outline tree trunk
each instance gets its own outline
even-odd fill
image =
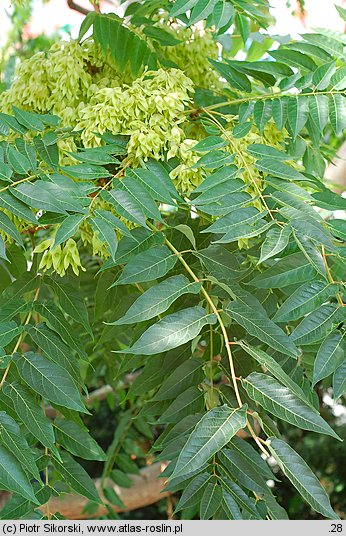
[[[141,470],[139,475],[129,475],[133,482],[132,488],[122,488],[118,486],[111,480],[107,480],[107,485],[113,488],[124,504],[124,508],[113,505],[103,497],[101,487],[101,479],[95,479],[94,481],[101,498],[110,508],[116,512],[130,511],[156,503],[170,494],[162,491],[166,480],[160,476],[167,464],[163,463],[154,463],[153,465],[146,467]],[[108,513],[106,506],[100,505],[97,510],[92,515],[88,512],[84,513],[84,509],[88,503],[88,499],[81,495],[68,493],[60,497],[54,497],[45,505],[39,508],[46,516],[48,511],[52,514],[58,512],[66,518],[71,520],[78,519],[86,519],[97,518]]]

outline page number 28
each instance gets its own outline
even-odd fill
[[[339,524],[332,524],[330,529],[329,532],[332,533],[341,533],[343,530],[343,526],[340,522]]]

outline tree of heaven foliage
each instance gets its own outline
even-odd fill
[[[305,33],[298,39],[272,37],[266,28],[272,23],[267,0],[139,0],[128,7],[123,20],[114,14],[88,13],[76,40],[54,43],[48,52],[39,52],[18,63],[11,86],[0,95],[0,488],[13,494],[0,512],[1,519],[36,517],[60,518],[49,506],[49,499],[70,490],[88,498],[90,515],[103,500],[116,507],[123,506],[110,481],[127,488],[146,459],[170,462],[163,474],[174,497],[177,517],[207,519],[287,519],[287,515],[268,483],[286,477],[312,509],[326,519],[338,519],[318,478],[286,439],[282,425],[341,439],[321,415],[316,388],[322,384],[341,403],[346,392],[345,310],[346,221],[337,215],[346,209],[346,200],[323,184],[325,167],[342,141],[346,122],[346,35],[326,30]],[[122,414],[106,454],[90,434],[82,418],[89,412],[86,402],[88,391],[110,383]],[[101,497],[80,459],[103,462]],[[124,384],[124,376],[134,372],[132,383]],[[144,441],[150,445],[147,455],[141,447]],[[346,21],[346,10],[338,8],[340,16]]]

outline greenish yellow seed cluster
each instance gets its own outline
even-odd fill
[[[30,58],[23,61],[17,68],[14,80],[10,89],[0,95],[0,105],[3,110],[11,112],[11,104],[37,112],[45,113],[51,111],[60,116],[64,125],[74,126],[79,119],[79,111],[85,104],[93,93],[102,87],[117,85],[121,83],[114,70],[105,64],[101,49],[91,41],[87,40],[82,45],[75,41],[54,43],[48,52],[38,52]]]
[[[179,163],[170,173],[171,178],[180,193],[188,194],[204,180],[207,171],[202,167],[194,167],[201,156],[193,150],[197,142],[205,136],[205,130],[199,121],[186,122],[185,110],[191,101],[195,86],[217,89],[223,86],[218,75],[211,67],[206,58],[218,58],[218,46],[209,30],[186,29],[178,26],[172,26],[168,30],[183,43],[170,47],[155,46],[161,55],[179,67],[154,71],[143,72],[135,81],[128,67],[120,74],[110,57],[105,58],[100,48],[89,38],[81,44],[75,41],[55,43],[47,53],[39,52],[19,65],[11,88],[0,95],[0,109],[11,114],[13,105],[40,113],[52,112],[60,116],[63,126],[71,126],[79,132],[84,147],[94,147],[103,143],[100,136],[106,132],[129,136],[125,164],[136,165],[150,158],[161,160],[177,157]],[[231,143],[224,149],[235,155],[235,162],[238,167],[244,168],[243,177],[254,199],[253,204],[261,208],[261,201],[256,198],[255,182],[261,187],[262,176],[254,166],[255,159],[245,151],[250,143],[268,143],[279,149],[285,134],[278,131],[273,122],[269,122],[262,136],[254,126],[244,138],[238,139],[233,137],[234,117],[229,115],[224,137]],[[35,253],[44,253],[40,266],[41,271],[52,269],[63,277],[70,266],[77,275],[82,267],[76,243],[71,237],[64,245],[53,246],[55,239],[49,238],[36,247]],[[79,234],[82,243],[91,245],[93,254],[105,259],[109,257],[106,246],[88,222],[84,220],[79,229]],[[70,137],[58,141],[61,166],[78,163],[67,153],[77,151],[75,139]],[[28,224],[9,214],[19,230],[24,230]],[[1,232],[7,242],[11,241],[10,237]],[[104,201],[99,198],[94,208]]]
[[[95,93],[89,104],[80,111],[80,120],[75,129],[83,131],[81,135],[84,146],[89,147],[101,144],[100,138],[94,133],[102,134],[107,131],[112,133],[129,135],[128,152],[130,158],[147,160],[149,156],[158,159],[163,159],[165,151],[169,151],[171,156],[176,154],[180,144],[184,138],[184,133],[179,125],[185,121],[184,108],[191,100],[190,95],[193,91],[193,82],[178,69],[171,69],[167,70],[159,69],[158,71],[146,72],[131,84],[113,88],[104,88]]]
[[[54,246],[54,238],[50,238],[40,243],[34,250],[34,253],[44,253],[39,266],[39,270],[45,271],[51,269],[51,268],[62,277],[65,275],[70,266],[76,275],[79,275],[79,270],[85,271],[85,268],[82,266],[76,242],[71,238],[67,240],[63,247],[60,245]]]
[[[197,144],[197,140],[191,139],[186,139],[180,144],[177,156],[179,157],[180,164],[176,168],[171,171],[170,176],[176,186],[177,190],[188,194],[202,182],[205,177],[205,171],[200,167],[192,169],[192,168],[201,157],[192,148]]]

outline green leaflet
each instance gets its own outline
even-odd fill
[[[26,440],[21,431],[19,426],[13,418],[2,411],[0,413],[0,443],[10,451],[24,469],[37,480],[40,481],[40,476],[35,461],[34,456]]]
[[[89,179],[89,180],[101,178],[105,178],[111,176],[107,169],[99,165],[87,164],[75,164],[77,165],[61,166],[60,165],[60,169],[68,176],[79,179]]]
[[[109,191],[103,191],[101,195],[104,199],[114,206],[115,210],[119,215],[136,224],[142,227],[147,227],[146,222],[146,218],[143,212],[142,208],[128,192],[120,190],[113,190]]]
[[[222,486],[234,498],[237,503],[243,510],[247,512],[256,519],[261,519],[260,513],[257,509],[254,499],[250,498],[244,491],[240,486],[227,477],[223,476],[221,480]]]
[[[320,513],[330,519],[340,519],[331,508],[328,496],[318,480],[306,463],[288,444],[281,440],[276,438],[269,438],[269,448],[272,454],[279,464],[283,472],[296,488],[302,496],[314,510]]]
[[[127,193],[133,204],[147,217],[152,218],[155,220],[162,220],[160,212],[155,202],[153,197],[149,193],[147,188],[143,186],[143,184],[138,181],[137,177],[134,177],[127,174],[124,179],[115,183],[116,187],[115,194],[120,191]]]
[[[273,176],[279,178],[287,180],[304,181],[308,180],[305,176],[291,167],[284,163],[279,161],[276,158],[266,157],[262,158],[255,163],[255,166],[258,170]]]
[[[118,469],[113,469],[110,475],[113,481],[121,487],[125,488],[129,488],[132,486],[133,482],[131,478],[122,471]]]
[[[344,360],[342,364],[337,368],[333,375],[333,396],[335,400],[340,397],[340,396],[346,392],[346,360]]]
[[[14,115],[18,122],[25,127],[30,130],[37,131],[44,131],[44,123],[41,119],[39,114],[28,112],[18,108],[16,106],[12,106],[13,111]]]
[[[117,236],[113,228],[112,224],[105,220],[104,218],[95,216],[95,217],[89,220],[92,227],[98,234],[101,241],[105,243],[109,252],[110,252],[112,260],[114,260],[118,244]]]
[[[261,249],[261,254],[258,263],[259,264],[276,255],[285,249],[289,241],[291,233],[291,228],[287,225],[282,228],[274,227],[269,230],[263,243]]]
[[[229,476],[245,488],[258,494],[269,494],[269,489],[266,484],[266,480],[260,472],[254,463],[249,461],[238,449],[224,448],[218,454],[218,460]]]
[[[273,223],[272,221],[269,222],[263,221],[258,217],[260,221],[256,221],[251,225],[243,225],[240,223],[232,228],[220,239],[215,241],[215,243],[229,243],[233,242],[242,238],[251,238],[255,237],[259,235],[271,227]],[[265,213],[261,213],[261,215],[265,215]]]
[[[288,101],[287,117],[288,121],[288,125],[290,130],[292,134],[293,139],[295,139],[304,126],[308,118],[309,114],[309,105],[308,98],[293,96],[291,96]]]
[[[122,25],[120,20],[110,14],[97,14],[93,20],[93,37],[96,43],[100,45],[105,56],[109,53],[122,72],[129,62],[133,74],[137,75],[139,71],[143,66],[147,66],[152,69],[156,69],[156,56],[147,45],[146,41],[142,39],[129,29]]]
[[[323,257],[317,246],[315,244],[309,237],[295,230],[294,229],[293,234],[294,238],[298,246],[305,256],[310,263],[319,274],[327,280],[327,273],[326,268]]]
[[[80,377],[79,364],[76,359],[72,354],[71,350],[60,338],[55,332],[51,330],[43,323],[39,323],[34,326],[29,326],[28,332],[33,341],[37,344],[37,346],[43,350],[44,354],[57,364],[64,368],[77,382],[80,382]]]
[[[215,454],[225,446],[236,433],[246,425],[246,404],[239,409],[231,409],[227,405],[223,405],[212,410],[205,414],[196,426],[190,435],[179,456],[171,478],[174,478],[192,472],[202,466]]]
[[[76,332],[72,330],[72,326],[69,324],[59,308],[52,303],[45,303],[36,301],[34,305],[34,310],[44,317],[49,325],[64,341],[67,344],[74,350],[82,357],[86,356],[85,355],[85,351],[80,347],[79,339]]]
[[[340,219],[336,219],[329,222],[328,221],[328,226],[329,226],[333,235],[340,239],[344,241],[346,241],[346,224],[345,220]]]
[[[165,203],[169,205],[174,205],[173,197],[165,182],[166,181],[158,181],[156,176],[151,170],[145,169],[128,169],[125,175],[131,177],[134,181],[139,183],[146,190],[147,190],[152,198]]]
[[[217,202],[221,199],[228,194],[233,194],[242,191],[245,187],[245,183],[240,179],[232,178],[236,173],[235,172],[231,174],[231,177],[226,180],[220,180],[218,175],[217,179],[216,176],[218,172],[206,178],[207,182],[209,178],[210,180],[203,188],[204,182],[201,185],[199,191],[203,190],[201,194],[194,200],[194,204],[199,207],[201,207],[200,210],[203,210],[203,206],[206,205]],[[215,179],[215,184],[212,183],[212,178],[213,176],[213,183]],[[228,168],[221,168],[223,170]]]
[[[267,213],[266,211],[260,212],[254,207],[249,207],[245,208],[240,208],[220,218],[214,223],[209,227],[203,230],[202,233],[206,233],[225,234],[230,232],[243,226],[243,229],[259,220],[263,218]]]
[[[200,508],[200,520],[207,520],[211,518],[215,513],[219,507],[222,500],[222,489],[215,478],[214,482],[209,482],[205,487],[203,495],[201,499]]]
[[[82,324],[86,331],[92,336],[92,332],[90,327],[86,305],[86,303],[78,289],[68,280],[58,277],[60,278],[47,278],[46,281],[48,285],[52,287],[58,299],[61,309],[77,322]]]
[[[271,470],[268,464],[248,441],[240,438],[235,435],[230,442],[229,447],[234,451],[238,452],[238,454],[244,458],[249,465],[255,466],[258,471],[266,480],[270,479],[277,480],[274,474]]]
[[[315,411],[316,411],[307,398],[304,392],[290,377],[283,369],[274,358],[267,353],[258,348],[249,345],[240,341],[239,343],[243,349],[255,359],[263,368],[268,370],[277,380],[292,391],[294,394],[308,405]]]
[[[4,212],[0,211],[0,229],[16,241],[19,245],[23,246],[23,243],[22,238],[19,232],[16,227],[10,219]]]
[[[338,286],[334,284],[328,284],[324,281],[313,281],[313,282],[302,285],[291,294],[281,306],[275,314],[274,319],[279,322],[286,322],[300,318],[316,309],[328,299],[336,294]]]
[[[279,99],[273,99],[272,106],[272,112],[273,118],[277,127],[281,130],[283,130],[282,129],[286,123],[287,117],[287,99],[283,98]]]
[[[54,243],[54,247],[64,242],[74,235],[78,229],[85,217],[84,215],[76,214],[75,215],[71,215],[66,218],[61,224],[58,229],[56,234]]]
[[[141,322],[152,318],[164,312],[170,307],[172,303],[182,295],[187,293],[196,294],[200,291],[201,283],[191,283],[183,274],[171,277],[152,287],[143,293],[131,306],[123,317],[110,325],[120,325]]]
[[[325,422],[319,414],[314,411],[304,402],[291,392],[289,388],[283,386],[273,378],[262,373],[252,372],[248,377],[242,380],[242,384],[247,393],[250,398],[262,406],[265,410],[279,418],[293,425],[303,429],[329,435],[335,438],[340,439],[330,426]]]
[[[203,327],[207,324],[214,324],[216,320],[215,314],[207,314],[205,310],[199,306],[195,306],[179,311],[166,316],[156,324],[150,326],[130,348],[117,352],[141,355],[152,355],[178,347],[197,336]]]
[[[94,148],[91,149],[87,149],[80,152],[68,152],[75,159],[85,163],[100,165],[108,164],[112,163],[119,164],[119,160],[113,157],[110,153],[108,146],[103,146]]]
[[[216,201],[202,206],[201,210],[207,214],[215,216],[219,216],[227,214],[237,209],[245,206],[249,204],[252,199],[251,195],[246,192],[237,192],[235,193],[227,194]]]
[[[73,454],[81,458],[89,460],[103,461],[106,459],[106,455],[93,438],[89,435],[87,431],[73,422],[58,418],[54,422],[54,426],[56,434],[57,442],[61,444],[64,448]]]
[[[85,413],[88,413],[82,401],[81,396],[71,377],[64,368],[48,360],[41,355],[33,352],[28,352],[24,354],[16,356],[15,361],[17,369],[22,379],[36,392],[48,400],[61,406]]]
[[[310,97],[309,102],[309,108],[310,118],[313,123],[317,133],[322,133],[328,121],[329,105],[328,97],[325,95],[321,95],[317,94]]]
[[[259,288],[279,288],[298,283],[300,283],[314,279],[316,275],[316,271],[306,258],[303,253],[294,253],[279,260],[269,268],[252,279],[249,284]]]
[[[156,246],[158,247],[153,247],[148,250],[140,253],[127,264],[119,278],[112,286],[121,285],[132,283],[137,283],[154,280],[162,277],[173,268],[178,258],[165,246]]]
[[[175,513],[181,510],[195,505],[199,503],[203,494],[203,492],[208,481],[211,479],[211,474],[205,472],[200,474],[193,478],[191,482],[185,488],[175,509]]]
[[[55,440],[53,428],[51,423],[45,416],[42,408],[38,403],[36,399],[30,391],[25,387],[15,382],[9,383],[5,382],[3,389],[3,393],[6,397],[5,402],[13,406],[15,413],[27,428],[32,435],[33,435],[56,456],[57,454],[59,456],[58,452],[54,444]]]
[[[9,146],[7,156],[8,156],[8,160],[10,164],[16,173],[24,175],[30,170],[31,166],[29,159],[11,146]]]
[[[344,345],[344,334],[338,332],[334,332],[329,335],[322,343],[318,351],[314,365],[313,376],[313,384],[314,386],[317,382],[333,373],[343,362],[345,358]]]
[[[164,400],[173,399],[192,385],[198,385],[204,378],[204,373],[202,370],[202,362],[198,359],[192,358],[182,363],[171,374],[162,384],[159,390],[153,398],[152,400]]]
[[[11,166],[2,162],[0,162],[0,178],[1,180],[6,182],[10,182],[11,177],[13,173]]]
[[[253,111],[255,122],[261,134],[263,133],[265,127],[272,115],[271,110],[271,102],[268,98],[268,100],[260,100],[255,102]]]
[[[141,252],[149,249],[152,247],[163,244],[164,240],[164,236],[161,232],[154,233],[142,228],[137,228],[132,231],[131,232],[130,236],[125,236],[120,240],[114,261],[112,261],[111,266],[115,266],[121,264],[125,264]],[[104,266],[109,267],[106,262]]]
[[[228,250],[223,246],[214,244],[205,249],[201,249],[194,253],[201,261],[206,268],[209,274],[219,280],[228,281],[234,281],[234,279],[241,277],[244,272],[242,270],[237,259],[236,255]]]
[[[346,85],[346,67],[342,66],[332,75],[331,80],[332,89],[335,90],[341,90],[345,89]],[[335,6],[338,7],[340,6]]]
[[[229,63],[224,63],[210,59],[209,60],[212,65],[231,86],[241,91],[251,92],[251,83],[247,76],[234,67],[228,64]]]
[[[220,169],[209,175],[204,179],[199,186],[193,190],[193,194],[205,192],[211,188],[225,182],[239,174],[239,170],[236,166],[230,165],[232,166],[226,166]]]
[[[23,330],[23,326],[17,326],[16,322],[12,321],[8,321],[10,322],[0,322],[0,346],[3,347],[7,346],[14,338],[21,334]]]
[[[12,189],[11,191],[18,199],[31,207],[41,210],[51,211],[60,214],[67,214],[66,210],[79,213],[84,213],[85,211],[84,207],[81,203],[79,197],[79,191],[72,181],[70,191],[52,182],[37,180],[32,183],[27,182],[19,185]]]
[[[217,149],[223,147],[227,145],[227,141],[226,141],[222,138],[219,136],[209,136],[204,139],[198,142],[193,148],[194,151],[199,152],[208,152],[214,149]]]
[[[172,17],[177,17],[177,16],[187,12],[187,11],[191,9],[197,4],[199,0],[177,0],[171,8],[169,15]]]
[[[84,469],[66,452],[61,452],[62,462],[54,460],[54,464],[57,470],[64,478],[74,491],[81,494],[90,500],[100,504],[102,504],[93,481]]]
[[[261,134],[263,134],[264,128],[268,122],[271,117],[272,113],[271,101],[269,100],[259,101],[255,102],[253,113],[256,125]]]
[[[19,519],[29,518],[29,514],[33,514],[35,509],[37,508],[37,505],[25,498],[17,494],[14,494],[9,498],[0,512],[0,519],[4,520]],[[35,494],[37,498],[40,505],[46,503],[49,499],[51,495],[49,490],[46,488],[42,488]]]
[[[237,504],[233,496],[224,489],[222,489],[222,491],[223,505],[226,510],[228,513],[230,519],[240,520],[243,519],[241,513],[240,509]]]
[[[257,338],[274,349],[284,354],[290,355],[292,357],[296,358],[298,354],[297,348],[284,331],[271,320],[269,318],[264,311],[250,307],[243,303],[237,303],[233,302],[226,307],[226,312],[251,335]]]
[[[329,211],[346,209],[346,199],[329,190],[326,190],[321,192],[317,192],[313,194],[313,198],[316,205]],[[330,223],[334,223],[332,219]]]
[[[93,221],[98,221],[101,219],[103,220],[113,228],[111,229],[117,229],[119,230],[121,234],[131,237],[132,236],[129,230],[124,223],[111,212],[105,210],[99,209],[98,210],[94,210],[95,218],[94,216]]]
[[[33,224],[37,224],[37,219],[31,210],[23,203],[10,193],[7,189],[6,191],[1,192],[0,199],[0,207],[9,210],[13,214]]]
[[[158,421],[159,424],[165,423],[176,423],[185,417],[202,411],[204,407],[204,400],[202,392],[196,387],[192,386],[187,389],[173,400],[161,416]],[[160,413],[162,410],[163,401],[159,401],[161,408]]]
[[[40,504],[39,503],[34,494],[33,489],[27,476],[23,469],[21,467],[14,455],[0,444],[0,486],[5,490],[12,492],[17,493],[36,504]]]
[[[6,247],[4,241],[2,237],[0,237],[0,258],[5,259],[3,260],[8,260],[8,258],[6,254]]]
[[[343,320],[344,316],[344,311],[342,307],[339,307],[335,304],[324,304],[304,318],[292,333],[290,337],[296,344],[301,345],[311,344],[319,341],[332,330],[333,326]]]
[[[341,134],[346,125],[346,102],[345,97],[339,94],[334,94],[329,97],[329,114],[330,122],[335,133],[338,137]]]
[[[197,4],[192,8],[190,17],[188,25],[190,26],[202,20],[207,18],[211,14],[212,14],[215,7],[218,1],[219,0],[198,0]]]
[[[250,144],[247,149],[248,152],[257,158],[266,157],[272,157],[278,160],[286,161],[291,159],[290,155],[273,147],[269,145],[262,144],[258,144]]]

